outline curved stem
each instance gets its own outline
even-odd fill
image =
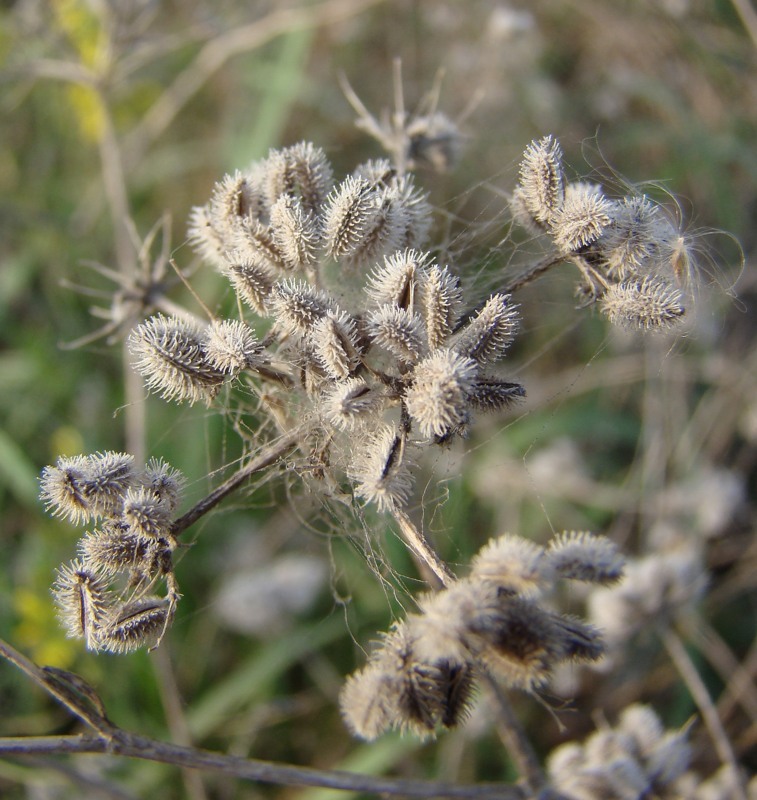
[[[416,527],[405,513],[399,509],[394,509],[393,515],[399,526],[402,537],[413,554],[431,573],[429,582],[433,588],[438,589],[451,585],[457,579],[446,564],[438,555],[423,533]]]

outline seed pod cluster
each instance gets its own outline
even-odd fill
[[[584,181],[568,182],[564,172],[562,148],[554,137],[547,136],[530,143],[524,153],[520,168],[519,182],[513,193],[511,206],[516,221],[533,232],[546,234],[552,242],[556,255],[578,266],[582,277],[577,293],[588,302],[598,304],[599,309],[613,324],[645,331],[669,330],[680,323],[685,313],[683,290],[690,279],[691,264],[688,242],[664,208],[654,203],[645,195],[633,194],[617,199],[607,196],[602,186]]]
[[[341,696],[342,713],[351,732],[364,739],[374,739],[392,727],[426,736],[433,735],[438,728],[450,728],[463,719],[469,707],[476,676],[482,669],[508,686],[532,692],[546,685],[555,667],[566,661],[585,662],[598,660],[605,648],[598,629],[576,617],[562,615],[544,606],[544,596],[560,578],[602,585],[616,583],[623,573],[623,560],[609,539],[583,532],[566,532],[556,537],[544,548],[515,535],[505,535],[485,546],[472,561],[469,577],[455,581],[442,591],[420,598],[420,611],[395,624],[370,657],[366,666],[349,677]]]
[[[41,478],[41,496],[52,515],[64,517],[76,524],[97,520],[98,526],[84,534],[78,543],[79,557],[60,567],[53,588],[53,595],[61,621],[69,636],[83,639],[88,649],[96,651],[128,652],[143,646],[156,647],[172,620],[180,596],[173,569],[172,554],[177,544],[171,529],[172,516],[177,507],[184,477],[162,460],[151,459],[142,471],[134,468],[133,457],[122,453],[107,452],[69,458],[59,458],[55,466],[46,466]],[[162,596],[155,593],[156,585],[163,581],[167,592]]]

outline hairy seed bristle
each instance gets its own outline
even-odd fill
[[[566,189],[563,203],[552,215],[549,223],[551,235],[556,246],[561,253],[572,253],[580,250],[598,239],[611,222],[614,205],[603,193],[600,187],[594,184],[580,182],[569,185]]]
[[[114,608],[105,622],[100,635],[100,645],[102,649],[116,653],[127,653],[143,647],[151,647],[157,643],[169,621],[170,606],[165,598],[154,596],[145,596]]]
[[[98,571],[78,560],[74,560],[69,565],[63,565],[58,569],[56,579],[52,589],[53,598],[58,608],[58,615],[70,638],[84,638],[87,649],[96,650],[100,648],[99,635],[100,627],[108,612],[110,605],[110,600],[107,582]]]
[[[558,141],[550,135],[538,140],[532,141],[524,152],[520,168],[519,198],[534,221],[542,227],[547,226],[562,204],[564,195],[564,178],[562,164],[562,151]]]
[[[493,294],[485,304],[454,337],[452,344],[457,351],[481,364],[497,361],[501,358],[514,338],[518,321],[517,307],[511,303],[511,295]]]

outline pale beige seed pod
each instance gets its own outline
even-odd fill
[[[318,321],[326,317],[329,312],[340,313],[331,295],[317,289],[305,281],[294,279],[288,279],[274,285],[269,302],[270,311],[283,334],[299,339],[309,335]]]
[[[468,397],[478,370],[476,362],[449,349],[440,347],[414,366],[410,386],[406,391],[404,396],[405,406],[412,420],[417,423],[422,435],[429,438],[433,436],[442,437],[458,426],[463,425],[469,419],[469,408]]]
[[[618,582],[623,576],[625,560],[615,544],[606,537],[592,534],[588,532],[566,531],[551,539],[545,554],[546,561],[559,577],[574,580],[602,584],[610,584]]]
[[[328,375],[334,380],[345,380],[351,375],[360,363],[360,348],[355,320],[344,312],[335,312],[331,311],[315,323],[310,332],[308,339],[315,355]]]
[[[462,292],[459,280],[445,267],[440,267],[436,264],[429,264],[425,271],[425,280],[421,283],[419,300],[420,312],[424,321],[429,349],[441,347],[449,337],[460,316],[462,305]]]
[[[141,480],[142,485],[150,489],[153,493],[172,513],[178,506],[186,481],[184,476],[180,470],[174,468],[162,458],[151,457],[146,464]]]
[[[156,596],[145,596],[115,607],[104,622],[99,633],[100,648],[115,653],[127,653],[143,647],[153,647],[158,643],[170,621],[171,606],[167,599]]]
[[[449,342],[457,351],[481,364],[495,362],[501,358],[515,337],[518,321],[517,305],[512,304],[510,295],[497,293],[491,296],[484,305]]]
[[[288,264],[270,226],[253,217],[248,217],[239,221],[235,229],[234,234],[227,249],[237,251],[243,260],[259,264],[275,274],[279,272],[287,272]]]
[[[685,313],[682,293],[662,279],[651,277],[644,278],[611,285],[602,297],[600,303],[600,311],[608,318],[611,323],[622,327],[638,329],[647,332],[665,332],[680,323]]]
[[[61,566],[58,570],[56,579],[52,589],[53,598],[58,610],[58,616],[70,638],[84,638],[87,649],[94,650],[100,649],[99,630],[108,614],[112,600],[107,582],[100,572],[78,560],[74,560],[70,564]]]
[[[282,196],[298,198],[305,213],[317,217],[324,205],[333,183],[333,174],[331,166],[323,150],[308,142],[304,141],[289,147],[271,151],[267,159],[262,162],[266,198],[271,209]]]
[[[564,194],[564,177],[562,163],[562,151],[558,141],[550,135],[538,140],[532,141],[524,152],[520,167],[520,178],[517,192],[520,209],[524,208],[532,220],[542,228],[547,227],[563,202]]]
[[[339,700],[342,716],[348,728],[353,735],[368,741],[374,740],[389,730],[397,718],[396,703],[397,686],[393,675],[387,673],[378,665],[370,665],[350,675],[341,691]]]
[[[256,313],[264,317],[268,315],[269,311],[268,305],[273,288],[278,278],[277,272],[269,265],[252,259],[235,250],[228,253],[224,261],[223,271],[228,277],[238,297]]]
[[[645,195],[632,195],[615,202],[611,216],[613,222],[604,229],[596,245],[604,264],[608,277],[615,282],[620,282],[639,275],[655,257],[658,252],[661,232],[661,226],[665,227],[666,221],[659,211],[659,207],[653,203]]]
[[[134,367],[144,377],[147,388],[167,400],[188,401],[191,405],[200,400],[209,405],[218,392],[226,377],[223,372],[208,362],[205,353],[205,331],[183,320],[157,315],[148,319],[132,331],[128,340],[129,348],[134,358]]]
[[[324,214],[324,240],[328,255],[338,260],[351,255],[358,251],[370,231],[374,229],[381,214],[379,206],[380,193],[372,183],[365,179],[349,176],[332,190],[328,198]]]
[[[88,532],[80,540],[77,547],[81,561],[85,567],[101,575],[111,578],[120,573],[136,570],[143,573],[146,564],[152,564],[152,542],[148,537],[136,533],[126,522],[106,521],[99,529]]]
[[[420,286],[423,282],[430,258],[430,254],[412,249],[404,249],[384,257],[384,263],[376,268],[369,276],[365,288],[365,292],[371,303],[377,306],[392,305],[414,312]]]
[[[253,368],[260,365],[264,359],[263,354],[263,349],[252,329],[240,320],[217,320],[208,326],[203,344],[207,361],[210,365],[226,375],[234,376],[243,370]]]
[[[348,476],[354,484],[357,496],[375,504],[380,512],[403,506],[411,492],[413,484],[412,465],[407,453],[405,437],[391,425],[383,425],[377,429],[367,432],[364,440],[357,449],[351,463]]]
[[[284,265],[291,270],[305,270],[311,268],[316,263],[320,242],[320,233],[317,218],[311,213],[306,211],[299,197],[295,197],[284,194],[271,207],[270,218],[270,225],[272,240],[281,255]]]
[[[322,407],[325,418],[333,425],[341,430],[353,430],[356,426],[367,423],[383,406],[386,398],[380,390],[368,384],[364,378],[357,377],[331,384],[322,397]]]
[[[554,570],[546,558],[544,548],[523,537],[510,534],[506,534],[489,541],[474,557],[471,563],[470,579],[495,585],[499,591],[511,595],[538,596],[550,588],[554,580]]]
[[[554,244],[561,253],[567,254],[576,252],[597,240],[611,223],[614,204],[603,193],[601,187],[595,184],[579,182],[571,184],[566,188],[563,202],[550,218],[549,228]]]
[[[124,498],[121,514],[121,520],[128,525],[129,529],[138,535],[144,537],[155,538],[169,534],[172,518],[170,508],[165,504],[147,487],[142,486],[128,490]]]
[[[86,483],[89,467],[88,457],[82,455],[71,457],[58,457],[55,466],[45,466],[40,478],[40,498],[44,503],[46,511],[54,516],[64,518],[76,525],[89,520],[94,514],[87,490]]]
[[[232,174],[227,174],[215,185],[208,206],[208,214],[213,228],[228,248],[233,240],[239,225],[246,219],[259,219],[265,212],[265,203],[254,175],[236,171]]]
[[[425,349],[425,340],[422,320],[419,315],[394,305],[385,305],[369,313],[366,318],[366,331],[373,343],[386,350],[401,361],[407,364],[411,364],[417,361],[422,355]]]
[[[210,217],[209,205],[192,207],[187,225],[187,234],[188,242],[193,251],[199,255],[202,260],[211,265],[223,273],[227,262],[225,256],[229,245],[228,237],[224,238],[214,227]]]

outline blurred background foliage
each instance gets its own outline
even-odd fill
[[[552,527],[606,531],[632,553],[658,515],[706,535],[713,586],[704,612],[740,662],[755,675],[755,487],[757,429],[754,254],[757,235],[757,32],[729,0],[545,0],[541,2],[378,0],[312,2],[107,0],[19,0],[0,7],[0,502],[0,634],[40,662],[76,670],[101,691],[111,717],[124,727],[238,753],[304,764],[460,780],[512,778],[484,709],[461,730],[426,744],[390,736],[370,746],[350,741],[335,704],[343,676],[363,661],[361,650],[407,601],[368,571],[364,559],[311,494],[292,504],[284,486],[268,486],[227,506],[200,525],[177,570],[185,597],[168,640],[157,654],[120,657],[87,654],[60,631],[48,596],[54,569],[71,556],[77,533],[45,515],[37,499],[37,474],[59,455],[125,447],[123,351],[101,338],[76,349],[61,349],[104,324],[88,312],[99,300],[69,287],[74,284],[109,293],[114,285],[87,264],[113,265],[135,254],[163,214],[170,214],[170,253],[184,269],[194,262],[184,236],[190,207],[205,202],[216,179],[277,147],[308,139],[325,148],[339,176],[380,151],[353,125],[353,114],[338,85],[340,72],[374,113],[392,104],[392,60],[401,57],[405,96],[411,109],[444,69],[440,108],[453,119],[478,100],[461,125],[466,141],[459,165],[445,174],[423,173],[451,260],[489,284],[539,252],[535,244],[510,231],[506,208],[522,149],[534,137],[555,133],[578,176],[599,172],[622,192],[625,181],[653,181],[657,199],[672,192],[701,269],[700,311],[683,339],[650,341],[609,331],[590,311],[576,311],[570,280],[557,274],[522,292],[523,329],[512,355],[512,373],[528,388],[529,400],[509,419],[486,419],[460,451],[441,453],[434,467],[447,476],[441,489],[427,485],[427,524],[444,555],[461,568],[487,537],[510,529],[544,542]],[[171,767],[80,761],[72,778],[54,762],[0,761],[2,797],[247,797],[288,796],[325,800],[327,792],[274,790],[209,777],[178,782]],[[652,652],[644,674],[598,679],[574,687],[580,713],[562,714],[563,732],[544,706],[527,698],[519,707],[540,751],[591,729],[595,710],[611,718],[631,699],[653,700],[669,724],[683,724],[694,708],[663,658]],[[219,413],[178,407],[147,401],[149,454],[162,456],[190,478],[190,499],[214,484],[211,472],[238,457],[242,446]],[[71,731],[71,720],[7,666],[0,664],[0,736]],[[727,722],[743,762],[756,766],[757,721],[733,711]],[[416,586],[413,565],[388,532],[375,547],[407,585]],[[192,288],[213,308],[230,301],[219,279],[206,268],[192,272]],[[700,661],[715,697],[728,682]],[[180,285],[172,297],[198,308]],[[134,231],[117,212],[120,203],[131,212]],[[161,231],[146,259],[159,258]],[[430,500],[447,495],[441,511]],[[717,766],[702,755],[703,771]]]

